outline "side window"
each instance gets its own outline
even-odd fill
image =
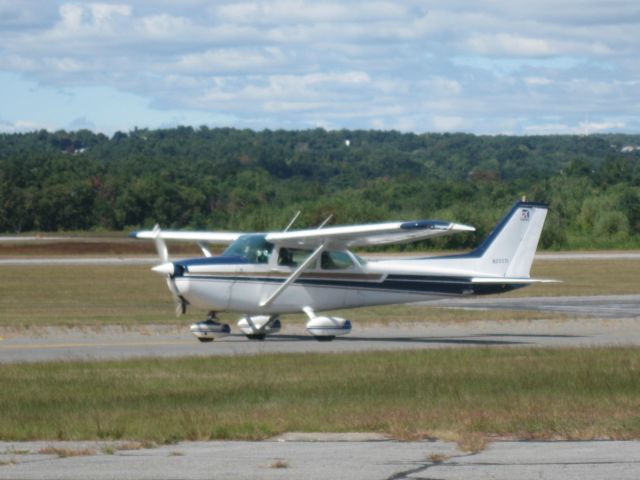
[[[347,253],[339,251],[331,251],[329,252],[323,252],[321,256],[321,266],[323,270],[336,270],[347,269],[353,267],[353,261]]]
[[[278,265],[283,266],[297,267],[303,263],[312,253],[312,250],[297,249],[282,247],[279,252]]]

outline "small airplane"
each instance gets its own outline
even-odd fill
[[[423,258],[368,261],[353,253],[350,248],[405,243],[460,232],[475,231],[473,227],[457,223],[429,220],[326,227],[327,219],[319,228],[289,231],[297,215],[283,231],[259,233],[163,231],[157,226],[152,230],[132,232],[129,237],[154,240],[162,263],[151,269],[166,277],[167,285],[175,300],[178,314],[185,313],[188,305],[209,311],[207,320],[191,324],[191,332],[201,341],[206,342],[229,335],[231,330],[228,324],[218,322],[216,313],[227,311],[243,314],[236,326],[250,339],[261,340],[281,329],[280,315],[303,312],[308,316],[307,331],[318,340],[327,341],[351,332],[351,322],[345,318],[318,315],[317,312],[377,305],[417,302],[451,296],[465,296],[501,293],[536,283],[554,281],[530,278],[530,270],[548,209],[547,204],[523,201],[517,202],[480,245],[469,253]],[[204,257],[170,261],[165,240],[197,241]],[[209,244],[229,245],[221,255],[213,256]]]

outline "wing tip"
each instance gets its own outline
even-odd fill
[[[452,223],[450,228],[455,231],[463,231],[472,232],[476,231],[476,228],[472,226],[464,224]]]

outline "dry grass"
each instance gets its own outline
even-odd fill
[[[26,455],[31,453],[31,451],[30,450],[20,449],[16,449],[15,447],[11,447],[7,449],[5,453],[7,454],[16,455]]]
[[[442,463],[450,458],[449,456],[441,453],[431,453],[433,454],[429,454],[427,458],[433,463],[437,464]]]
[[[131,451],[151,448],[155,448],[156,444],[152,442],[126,441],[128,442],[117,443],[115,447],[118,451]]]
[[[163,279],[149,271],[148,266],[97,266],[79,265],[75,266],[5,266],[0,281],[0,325],[25,328],[43,325],[74,326],[97,326],[109,324],[132,325],[155,323],[177,323],[173,304]]]
[[[269,468],[278,469],[285,469],[290,467],[289,462],[283,459],[275,459],[272,463],[268,464]]]
[[[571,295],[582,296],[591,295],[634,294],[639,293],[640,277],[640,260],[634,259],[600,259],[596,260],[547,260],[535,262],[531,273],[532,277],[562,280],[562,284],[541,284],[535,285],[509,293],[508,296],[558,296]]]
[[[488,443],[488,440],[486,435],[482,433],[474,432],[466,432],[457,436],[456,442],[460,450],[464,452],[477,453],[485,449]]]
[[[74,457],[79,456],[91,456],[97,453],[95,449],[87,448],[74,449],[70,448],[64,448],[52,446],[42,447],[38,452],[39,454],[48,455],[55,455],[60,458]]]

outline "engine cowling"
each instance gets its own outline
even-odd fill
[[[307,321],[306,328],[309,333],[320,340],[330,340],[337,336],[345,335],[350,333],[352,326],[350,321],[346,319],[338,317],[333,317],[317,316]]]
[[[280,332],[281,327],[281,323],[279,319],[275,319],[272,323],[265,328],[265,326],[271,318],[271,316],[261,315],[257,316],[247,316],[240,319],[237,323],[237,325],[242,333],[246,335],[272,334]]]
[[[230,335],[231,329],[229,325],[225,323],[220,323],[208,320],[206,321],[198,322],[191,325],[190,328],[191,333],[201,341],[207,342]]]

